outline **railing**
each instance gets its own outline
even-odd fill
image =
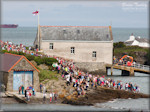
[[[113,65],[114,64],[115,64],[123,66],[132,67],[144,70],[149,71],[150,70],[150,66],[146,65],[144,65],[137,63],[132,63],[132,65],[130,66],[127,65],[127,63],[119,63],[114,61]]]

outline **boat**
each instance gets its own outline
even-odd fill
[[[2,24],[4,25],[0,25],[0,28],[17,28],[19,26],[16,24]]]

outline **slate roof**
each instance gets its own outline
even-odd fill
[[[123,42],[126,44],[130,45],[135,41],[125,41],[127,42]]]
[[[149,43],[149,40],[145,38],[140,38],[136,37],[135,40],[141,43]],[[135,41],[133,39],[132,41],[127,41],[123,43],[130,45]]]
[[[39,70],[28,60],[27,59],[27,58],[22,55],[19,55],[7,53],[2,54],[4,53],[0,53],[0,71],[9,72],[19,61],[20,63],[20,60],[24,58],[26,60],[30,63],[28,64],[32,64],[30,65],[33,66],[39,73]]]
[[[137,40],[139,42],[145,43],[149,43],[149,40],[145,38],[140,38],[136,37],[135,40]]]
[[[0,71],[4,71],[7,72],[21,57],[21,56],[14,55],[6,54],[0,54],[1,65],[0,66],[1,66]]]
[[[42,36],[40,36],[42,40],[68,40],[85,41],[109,41],[113,40],[112,37],[110,29],[112,29],[108,26],[109,27],[101,26],[40,26],[40,35]]]

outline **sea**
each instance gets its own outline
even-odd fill
[[[17,28],[1,28],[1,40],[6,41],[10,41],[14,43],[15,44],[20,44],[20,43],[27,46],[33,46],[33,43],[35,39],[37,31],[37,27],[19,27]],[[149,38],[148,33],[148,28],[112,28],[113,37],[113,41],[116,42],[122,41],[126,41],[132,33],[136,36],[139,36],[143,38]]]
[[[98,103],[93,106],[77,106],[62,104],[34,104],[30,105],[20,104],[4,104],[0,105],[0,110],[11,111],[22,111],[26,110],[33,111],[140,111],[147,112],[150,110],[149,106],[150,100],[149,98],[144,98],[134,99],[128,98],[130,99],[114,99],[113,101],[109,101],[104,103]],[[15,44],[22,44],[28,46],[33,46],[33,43],[35,39],[37,31],[37,27],[19,27],[17,28],[1,28],[1,38],[0,40],[5,41],[10,41],[14,43]],[[113,76],[110,75],[110,70],[108,70],[108,76],[105,78],[111,78],[115,80],[116,81],[121,79],[124,85],[127,82],[131,82],[139,86],[142,93],[148,94],[150,93],[149,84],[150,75],[148,74],[141,73],[135,72],[135,76],[121,76],[121,71],[119,70],[114,69],[113,72]],[[147,38],[148,40],[148,29],[146,28],[112,28],[114,42],[124,41],[127,40],[132,33],[136,36],[139,36],[143,38]]]

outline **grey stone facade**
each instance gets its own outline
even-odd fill
[[[3,72],[3,81],[6,87],[6,90],[9,91],[13,91],[13,74],[15,70],[16,70],[29,71],[27,70],[33,71],[33,85],[35,90],[38,91],[39,87],[39,77],[38,72],[33,66],[32,67],[30,63],[29,65],[29,62],[23,58],[20,62],[16,64],[10,72]]]
[[[88,71],[88,72],[99,71],[99,74],[98,75],[102,73],[104,73],[102,74],[106,73],[106,67],[104,62],[75,62],[75,66],[81,69],[81,70]]]

